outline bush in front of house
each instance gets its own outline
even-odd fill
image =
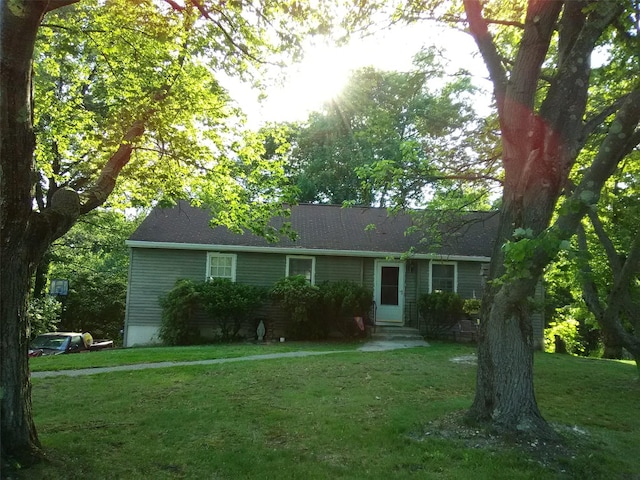
[[[160,298],[160,304],[162,308],[162,321],[159,333],[159,337],[163,343],[170,345],[190,345],[198,342],[199,336],[199,332],[192,324],[192,320],[198,307],[200,300],[200,294],[197,282],[186,279],[182,279],[177,281],[173,289]]]
[[[425,322],[426,326],[426,336],[433,339],[445,336],[458,321],[464,317],[464,301],[457,293],[436,291],[428,294],[423,294],[418,297],[418,310]]]
[[[271,291],[272,298],[279,304],[287,319],[287,335],[294,339],[323,339],[327,337],[329,332],[329,323],[318,314],[320,291],[319,287],[309,283],[303,275],[297,275],[283,278],[276,282]]]
[[[373,294],[371,290],[357,283],[348,281],[339,281],[337,282],[325,282],[319,285],[320,293],[320,300],[319,311],[328,321],[330,327],[340,332],[343,336],[348,338],[364,334],[358,327],[354,319],[356,317],[362,317],[363,319],[368,316],[373,300]]]
[[[227,279],[211,279],[200,286],[200,305],[209,317],[214,320],[219,332],[217,339],[223,342],[229,342],[238,340],[240,331],[244,323],[250,318],[252,314],[264,304],[267,298],[267,289],[255,286],[233,282]]]
[[[225,279],[215,279],[203,282],[196,282],[192,280],[183,279],[177,281],[175,287],[160,299],[162,310],[162,323],[159,336],[162,341],[169,345],[189,345],[203,342],[198,329],[194,324],[195,317],[199,312],[205,314],[216,328],[217,334],[213,340],[227,342],[239,339],[242,325],[266,300],[266,290],[262,288],[233,282]]]

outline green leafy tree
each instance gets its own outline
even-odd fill
[[[525,2],[463,0],[451,2],[410,2],[394,5],[394,17],[414,21],[425,18],[435,18],[464,26],[472,36],[485,63],[493,86],[502,144],[501,161],[504,172],[504,183],[500,207],[500,225],[482,305],[478,355],[478,368],[475,398],[468,415],[471,420],[488,423],[498,432],[537,438],[558,438],[542,416],[536,403],[533,384],[533,337],[530,302],[544,269],[569,242],[586,213],[597,205],[602,187],[620,164],[636,149],[639,141],[640,90],[637,82],[640,46],[638,15],[633,2],[545,1],[532,0]],[[577,164],[578,155],[585,149],[592,152],[585,164]],[[604,58],[601,64],[592,65],[592,56],[600,53]],[[373,9],[389,4],[368,4]]]
[[[46,283],[53,279],[66,279],[69,283],[69,294],[60,298],[64,305],[58,329],[76,331],[90,331],[96,339],[107,337],[117,341],[124,324],[129,253],[125,241],[140,222],[115,211],[106,211],[99,208],[82,217],[65,236],[59,239],[51,246],[39,268],[46,271]],[[46,262],[46,269],[41,265]]]
[[[285,63],[296,50],[301,33],[323,33],[333,18],[325,3],[313,8],[306,3],[265,0],[252,3],[205,0],[2,0],[0,7],[0,226],[1,230],[0,317],[1,447],[3,459],[10,455],[25,463],[39,454],[40,446],[32,417],[27,356],[28,341],[26,307],[31,278],[53,241],[63,236],[80,217],[107,203],[139,206],[165,197],[197,197],[212,208],[219,222],[237,226],[240,222],[267,234],[273,199],[279,205],[287,195],[280,184],[284,172],[281,163],[261,160],[262,139],[238,134],[239,117],[217,80],[219,74],[248,78],[269,57]]]
[[[317,112],[312,113],[306,122],[290,126],[287,139],[291,146],[289,154],[289,171],[299,190],[298,201],[340,204],[344,202],[368,205],[425,204],[424,187],[434,185],[442,192],[455,190],[461,178],[488,178],[488,174],[470,160],[471,145],[477,138],[470,134],[478,129],[478,120],[472,108],[474,89],[465,73],[447,78],[435,50],[424,50],[415,57],[414,69],[407,72],[379,71],[369,66],[354,72],[344,90]],[[486,198],[487,181],[481,185]],[[449,184],[444,185],[443,178],[449,178]],[[472,150],[477,150],[479,140]]]
[[[604,357],[609,358],[621,358],[623,348],[630,352],[640,370],[640,231],[637,225],[638,203],[637,162],[630,176],[621,171],[624,182],[615,182],[612,189],[604,189],[600,209],[590,211],[587,216],[590,224],[590,232],[581,224],[578,229],[577,242],[580,254],[578,258],[580,284],[582,288],[584,301],[596,320],[601,330],[604,346]]]
[[[62,305],[55,297],[48,296],[36,298],[31,298],[28,305],[28,312],[30,323],[29,339],[32,339],[39,334],[56,330],[60,321],[60,317],[62,309]]]
[[[616,99],[604,104],[590,97],[590,57],[597,45],[606,44],[618,53],[637,60],[637,53],[615,41],[617,35],[632,33],[626,3],[556,2],[530,2],[522,9],[497,3],[481,7],[480,2],[465,0],[464,5],[469,26],[491,75],[501,124],[505,181],[502,202],[499,240],[493,254],[490,277],[493,281],[486,291],[483,304],[477,390],[470,414],[475,419],[489,421],[501,431],[524,433],[538,437],[556,437],[538,410],[533,390],[531,328],[528,302],[546,266],[574,233],[584,215],[597,203],[601,189],[618,164],[638,143],[637,127],[640,116],[640,91],[637,84],[627,83],[617,93]],[[552,221],[553,214],[578,155],[588,138],[598,129],[606,131],[590,163],[581,173],[574,189],[568,192],[558,216]],[[500,18],[518,25],[515,44],[506,38],[500,42],[500,34],[507,29],[492,21]],[[512,53],[513,62],[507,71],[504,53]],[[515,257],[522,252],[526,252],[522,260]]]

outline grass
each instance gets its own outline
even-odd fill
[[[429,348],[364,353],[355,351],[320,356],[100,374],[80,377],[33,378],[33,405],[39,436],[51,460],[20,472],[17,478],[70,479],[173,479],[177,478],[236,479],[548,479],[562,478],[615,480],[640,477],[637,434],[640,429],[640,386],[635,365],[538,353],[535,376],[538,401],[545,416],[567,439],[574,449],[550,462],[515,447],[442,435],[442,420],[468,407],[473,397],[476,370],[474,365],[453,362],[449,359],[474,353],[472,348],[463,345],[436,344]],[[162,352],[140,348],[164,360],[189,357],[190,353],[172,349]],[[90,362],[99,354],[75,355]],[[247,347],[247,354],[255,354],[254,347]],[[333,350],[335,345],[316,347]]]
[[[183,362],[224,358],[233,358],[254,355],[281,353],[304,350],[314,351],[355,350],[359,345],[355,343],[346,343],[332,342],[326,343],[286,342],[284,343],[254,344],[229,344],[166,348],[162,347],[152,347],[118,348],[80,354],[37,357],[30,359],[30,369],[35,372],[42,371],[54,371],[87,368],[107,367],[145,363],[174,362]]]

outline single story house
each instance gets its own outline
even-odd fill
[[[417,299],[420,294],[436,290],[457,292],[464,298],[480,298],[497,230],[498,215],[491,212],[474,213],[465,216],[459,227],[438,235],[438,245],[424,237],[424,233],[409,233],[414,226],[414,216],[405,213],[391,214],[384,208],[305,204],[292,207],[290,221],[298,236],[295,241],[285,237],[276,243],[269,243],[263,238],[249,233],[236,234],[224,227],[211,228],[211,213],[181,201],[171,208],[155,208],[126,242],[130,249],[130,261],[124,339],[125,346],[157,342],[161,318],[161,310],[158,299],[172,289],[178,279],[187,278],[197,280],[220,277],[252,285],[269,286],[284,277],[303,273],[313,285],[325,281],[349,280],[373,289],[376,310],[375,318],[378,325],[419,326]],[[542,342],[543,319],[539,315],[534,322],[537,337]],[[276,338],[282,334],[274,331],[271,338]]]

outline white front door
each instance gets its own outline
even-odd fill
[[[374,287],[374,300],[377,306],[376,315],[376,323],[381,324],[403,324],[404,291],[405,283],[405,266],[404,262],[400,262],[376,260],[375,264]]]

